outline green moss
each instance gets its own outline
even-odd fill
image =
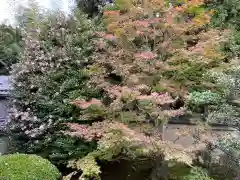
[[[0,156],[0,176],[2,180],[56,180],[60,178],[60,174],[57,168],[53,165],[47,160],[42,158],[41,157],[36,155],[18,154],[10,154],[12,155],[8,155]]]

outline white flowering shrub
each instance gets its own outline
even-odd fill
[[[62,159],[73,156],[81,157],[87,150],[92,148],[92,145],[87,145],[78,140],[70,139],[65,139],[60,132],[63,127],[60,123],[75,121],[79,118],[80,110],[71,104],[71,101],[78,98],[98,97],[102,94],[87,87],[86,82],[88,75],[82,68],[91,62],[91,56],[93,51],[92,40],[94,37],[94,32],[95,26],[81,12],[76,12],[73,17],[68,18],[60,13],[48,16],[44,21],[36,23],[36,25],[25,32],[24,43],[24,51],[21,56],[19,63],[15,64],[11,73],[13,88],[11,95],[12,106],[9,126],[11,135],[15,141],[17,150],[21,152],[38,153],[40,152],[49,158],[56,160],[60,163]]]
[[[240,89],[240,66],[236,66],[229,68],[222,72],[215,71],[211,71],[209,72],[205,75],[207,79],[215,83],[221,90],[223,95],[226,96],[226,97],[239,95]]]
[[[234,170],[234,172],[238,172],[238,170],[240,166],[240,143],[238,139],[235,137],[229,136],[227,137],[219,139],[216,143],[216,146],[221,149],[228,158],[228,166]]]
[[[207,115],[208,117],[209,111],[209,107],[213,105],[217,105],[221,103],[223,100],[222,96],[220,94],[213,92],[209,90],[207,91],[199,92],[197,91],[191,92],[188,97],[188,104],[189,108],[194,110],[195,109],[199,108],[201,109],[201,113],[202,111],[205,119]]]
[[[193,91],[195,92],[190,93],[189,99],[189,103],[192,104],[199,106],[203,105],[214,104],[219,104],[217,103],[221,102],[222,98],[219,94],[209,91],[199,92]]]
[[[207,121],[210,123],[215,123],[229,125],[238,125],[240,121],[240,115],[238,111],[234,108],[234,106],[227,104],[223,104],[219,106],[218,107],[218,108],[210,113],[209,114],[207,118]]]
[[[240,83],[239,79],[240,75],[240,66],[235,66],[220,72],[213,72],[209,74],[209,78],[219,86],[222,90],[225,99],[225,103],[220,104],[213,109],[208,115],[207,120],[210,123],[214,123],[226,125],[236,128],[236,135],[233,134],[219,138],[215,143],[215,147],[219,148],[224,154],[228,159],[227,166],[232,169],[232,172],[237,173],[239,168],[240,152],[239,132],[240,118],[239,103]]]

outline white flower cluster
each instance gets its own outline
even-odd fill
[[[220,87],[222,87],[224,90],[224,94],[227,95],[228,95],[235,86],[235,79],[230,75],[228,75],[222,72],[211,71],[206,74],[205,73],[205,77],[206,77],[210,80],[214,81],[214,83]]]
[[[233,106],[226,104],[222,104],[218,109],[208,114],[207,121],[211,123],[215,123],[229,125],[238,125],[239,121],[240,123],[240,118],[239,113],[235,110]]]
[[[18,130],[20,129],[22,133],[23,133],[29,137],[34,138],[42,134],[48,129],[52,127],[54,125],[52,120],[53,119],[49,118],[48,122],[41,122],[41,120],[32,114],[29,108],[28,107],[27,111],[21,112],[23,111],[18,111],[15,106],[13,106],[10,111],[10,115],[9,123],[12,123],[11,127],[10,125],[11,130],[18,129]],[[12,119],[19,121],[16,124],[14,121],[10,122]]]
[[[219,140],[216,142],[216,146],[220,149],[228,156],[230,165],[234,167],[235,168],[239,169],[240,165],[240,141],[235,138],[234,138],[230,136],[223,138]]]
[[[205,77],[209,80],[214,81],[214,83],[218,85],[218,86],[223,88],[224,94],[227,96],[231,94],[238,95],[239,95],[240,91],[240,66],[236,66],[229,69],[229,70],[224,73],[225,72],[221,72],[211,71],[206,74],[205,73]]]

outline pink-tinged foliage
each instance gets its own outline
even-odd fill
[[[175,100],[167,93],[160,93],[162,94],[158,93],[153,93],[151,94],[153,98],[154,100],[155,98],[156,103],[161,105],[165,104],[169,104],[174,102]]]
[[[159,23],[164,19],[161,18],[152,18],[147,21],[152,24]]]
[[[138,58],[146,60],[150,60],[156,58],[157,56],[155,53],[148,51],[144,52],[142,52],[134,54],[135,58]]]
[[[104,11],[104,16],[116,16],[117,14],[117,17],[120,13],[121,12],[117,10],[115,11]]]
[[[105,131],[103,126],[100,125],[102,124],[97,124],[99,126],[95,127],[97,125],[95,124],[92,125],[92,126],[80,124],[74,123],[66,123],[66,124],[70,129],[72,131],[65,131],[64,134],[66,135],[75,136],[86,140],[87,141],[97,140],[97,139],[101,138],[103,134]]]
[[[144,32],[143,32],[139,30],[137,30],[136,33],[139,37],[140,36],[144,35]]]
[[[142,27],[146,28],[150,26],[150,25],[154,25],[162,21],[162,19],[160,18],[150,18],[152,19],[142,20],[138,20],[133,22],[134,25],[139,28]]]
[[[75,100],[71,103],[74,105],[82,109],[86,109],[92,105],[94,105],[101,106],[102,104],[103,103],[99,100],[94,98],[89,101],[83,100]]]
[[[176,101],[167,93],[158,93],[154,92],[152,93],[150,94],[152,95],[142,95],[137,97],[136,99],[141,100],[151,100],[155,102],[155,103],[159,105],[170,104]]]
[[[116,36],[112,34],[106,34],[105,36],[104,34],[104,38],[110,41],[116,41],[117,40],[117,36]]]
[[[112,86],[107,89],[106,90],[109,95],[112,99],[116,98],[120,98],[125,95],[129,94],[130,96],[130,94],[135,95],[140,95],[140,92],[134,89],[135,88],[130,88],[126,86],[121,86],[123,87],[119,86],[115,85],[116,86]]]
[[[103,122],[98,122],[91,125],[93,126],[87,126],[88,134],[87,134],[85,126],[83,131],[81,127],[75,127],[76,125],[69,124],[70,128],[76,132],[64,132],[68,135],[74,136],[88,140],[96,140],[98,145],[97,151],[93,154],[101,156],[99,157],[106,156],[107,159],[112,156],[117,157],[126,153],[131,156],[131,154],[134,155],[134,152],[139,155],[150,156],[154,156],[162,154],[168,159],[173,159],[177,158],[180,161],[189,164],[191,164],[192,159],[189,155],[185,153],[185,150],[181,146],[175,145],[170,142],[165,142],[160,140],[155,136],[148,136],[136,130],[131,129],[126,125],[118,122],[107,121]]]
[[[96,140],[100,140],[103,136],[105,134],[109,131],[111,130],[115,130],[119,129],[125,132],[125,134],[129,134],[133,135],[134,131],[130,129],[125,125],[121,123],[117,122],[114,122],[106,120],[107,121],[101,122],[96,122],[91,125],[86,125],[74,123],[65,123],[70,129],[70,131],[64,131],[63,133],[66,135],[74,136],[77,137],[82,138],[88,141]]]
[[[180,148],[176,150],[174,144],[159,139],[159,133],[148,136],[132,127],[137,124],[143,126],[149,122],[154,122],[154,126],[149,123],[154,133],[159,128],[159,124],[167,123],[169,118],[182,116],[186,113],[184,108],[173,110],[172,106],[177,101],[168,93],[159,92],[171,92],[180,93],[183,85],[173,79],[178,75],[178,68],[181,64],[183,59],[187,61],[187,65],[202,58],[192,58],[191,54],[204,51],[205,43],[199,43],[186,47],[189,39],[196,35],[200,39],[202,30],[195,26],[197,23],[201,27],[206,24],[197,19],[193,22],[189,19],[180,19],[182,23],[176,23],[176,16],[184,15],[185,7],[176,9],[171,7],[166,12],[162,4],[160,18],[148,18],[153,16],[156,6],[152,7],[141,13],[140,11],[136,13],[127,10],[123,12],[115,11],[107,11],[103,13],[107,31],[94,33],[98,38],[87,37],[79,40],[79,35],[86,34],[81,32],[75,36],[70,36],[67,31],[65,39],[75,40],[67,44],[61,38],[61,32],[50,29],[49,36],[54,36],[53,43],[57,39],[61,45],[45,51],[48,47],[42,46],[42,42],[30,37],[26,39],[26,48],[22,59],[24,63],[20,64],[20,70],[14,68],[21,80],[19,87],[25,87],[28,93],[28,84],[35,85],[36,79],[25,81],[26,77],[21,75],[27,74],[27,79],[35,74],[41,74],[40,79],[48,75],[48,72],[74,71],[79,74],[79,64],[90,77],[82,88],[77,86],[74,92],[66,92],[66,96],[75,97],[65,101],[64,96],[59,97],[58,92],[54,92],[59,102],[55,103],[58,107],[52,106],[52,95],[48,100],[53,109],[58,109],[53,114],[67,114],[67,117],[63,117],[58,121],[59,117],[54,117],[56,122],[78,122],[76,123],[65,123],[70,129],[62,132],[66,135],[77,137],[89,141],[97,142],[97,150],[109,159],[119,155],[129,156],[131,148],[149,152],[148,155],[156,154],[160,155],[164,154],[165,158],[178,156],[182,158],[184,150]],[[24,113],[15,118],[22,123],[26,121],[19,129],[30,137],[37,137],[45,133],[47,134],[49,129],[54,129],[53,123],[46,123],[29,113]],[[90,87],[93,91],[100,90],[102,97],[102,101],[94,98],[96,94],[87,92]],[[41,94],[42,82],[41,80],[36,94],[41,93],[40,99],[48,93]],[[94,49],[91,57],[87,57],[80,55],[85,53],[89,56],[89,46]],[[78,110],[66,104],[66,108],[64,103],[72,100],[72,105],[77,106]],[[92,39],[94,43],[86,46],[81,43]],[[184,72],[191,68],[185,67],[178,76],[188,74]],[[74,85],[82,82],[77,76],[77,81],[69,81]],[[90,101],[73,99],[77,97],[92,99]],[[27,98],[24,108],[32,103]],[[67,83],[60,83],[63,90]],[[72,51],[72,45],[80,44]],[[156,2],[164,4],[164,0]],[[28,126],[31,126],[31,131],[27,130]],[[131,128],[126,124],[130,122]],[[84,58],[88,62],[82,62]],[[82,124],[83,121],[90,124]],[[82,52],[87,46],[86,51]],[[77,93],[80,91],[85,93]]]
[[[134,22],[135,26],[146,27],[144,28],[149,27],[150,24],[149,21],[145,20],[139,20]]]
[[[172,110],[164,111],[164,115],[165,114],[169,117],[178,117],[183,115],[186,114],[186,109],[182,108],[176,110]]]

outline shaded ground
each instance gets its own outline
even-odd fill
[[[101,174],[101,179],[106,180],[148,180],[149,175],[151,172],[151,162],[142,161],[142,164],[140,161],[137,163],[133,163],[126,161],[122,161],[120,162],[117,161],[108,163],[105,164],[101,164],[102,169],[100,170],[104,173]]]
[[[101,174],[101,178],[104,180],[148,180],[151,172],[151,162],[149,162],[143,161],[142,163],[134,164],[129,163],[129,162],[122,161],[120,162],[114,162],[103,164],[101,165],[102,169],[101,169],[103,173]],[[190,136],[182,136],[177,140],[175,139],[177,139],[179,135],[178,134],[182,132],[183,128],[186,129],[194,130],[197,126],[191,125],[187,125],[171,124],[166,128],[165,135],[165,140],[172,141],[185,147],[185,148],[189,148],[193,145],[194,141],[194,138]],[[233,128],[221,127],[214,127],[212,129],[214,136],[226,135],[230,133],[235,135],[235,137],[239,137],[239,133],[235,130]],[[215,150],[212,155],[215,156],[220,156],[222,152]],[[224,180],[227,180],[227,168],[226,170],[225,177],[221,174],[220,177],[223,177]],[[212,136],[207,138],[212,139]]]

